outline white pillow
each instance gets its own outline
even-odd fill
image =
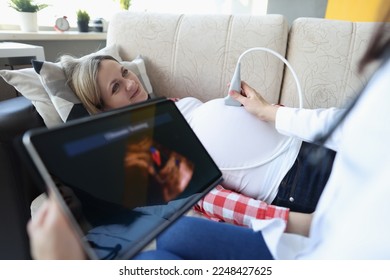
[[[51,127],[58,124],[62,122],[60,117],[52,103],[51,100],[41,82],[39,77],[33,68],[25,68],[18,70],[0,70],[0,75],[8,84],[12,86],[25,97],[30,100],[35,107],[37,111],[41,116],[44,122],[47,127]]]
[[[150,96],[152,98],[156,97],[155,96],[153,92],[153,89],[146,71],[145,63],[143,57],[140,55],[135,58],[135,59],[130,62],[131,61],[121,61],[121,64],[126,68],[136,74],[143,86]]]

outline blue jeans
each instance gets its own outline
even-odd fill
[[[268,260],[273,258],[268,249],[265,243],[261,232],[255,232],[251,229],[226,223],[220,223],[200,218],[183,216],[161,234],[157,237],[157,250],[144,252],[137,255],[135,259],[178,259],[201,260],[221,259],[222,260],[232,259],[237,260],[264,259]]]
[[[277,195],[272,204],[289,208],[291,211],[307,213],[311,213],[315,210],[317,203],[330,175],[336,153],[332,150],[326,148],[318,147],[313,144],[303,142],[295,163],[283,179],[279,187]],[[317,149],[321,149],[321,158],[315,162],[312,162],[310,157]]]

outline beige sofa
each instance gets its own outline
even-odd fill
[[[374,65],[362,75],[358,74],[357,65],[368,44],[369,39],[376,25],[375,23],[359,23],[312,18],[302,18],[295,20],[290,29],[285,18],[281,15],[252,16],[248,15],[188,15],[121,12],[110,21],[107,37],[107,45],[118,44],[120,56],[125,60],[130,60],[141,54],[146,61],[146,68],[155,94],[159,96],[176,97],[193,96],[204,101],[225,96],[238,58],[245,50],[255,47],[265,47],[273,50],[286,57],[297,74],[303,93],[303,106],[307,108],[342,106],[359,90],[375,67]],[[243,57],[241,65],[241,77],[260,92],[271,102],[294,106],[298,106],[298,95],[293,77],[281,60],[266,52],[258,51],[249,53]]]

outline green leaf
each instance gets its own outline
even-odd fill
[[[10,0],[9,2],[9,6],[19,12],[37,12],[49,6],[46,4],[36,4],[31,0]]]

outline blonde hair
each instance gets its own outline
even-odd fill
[[[78,58],[68,55],[63,55],[60,60],[60,62],[64,70],[67,80],[68,85],[80,100],[90,114],[96,114],[102,112],[103,106],[104,105],[102,100],[101,95],[97,82],[97,76],[99,69],[100,62],[103,60],[109,60],[118,61],[111,56],[105,55],[91,55]]]

